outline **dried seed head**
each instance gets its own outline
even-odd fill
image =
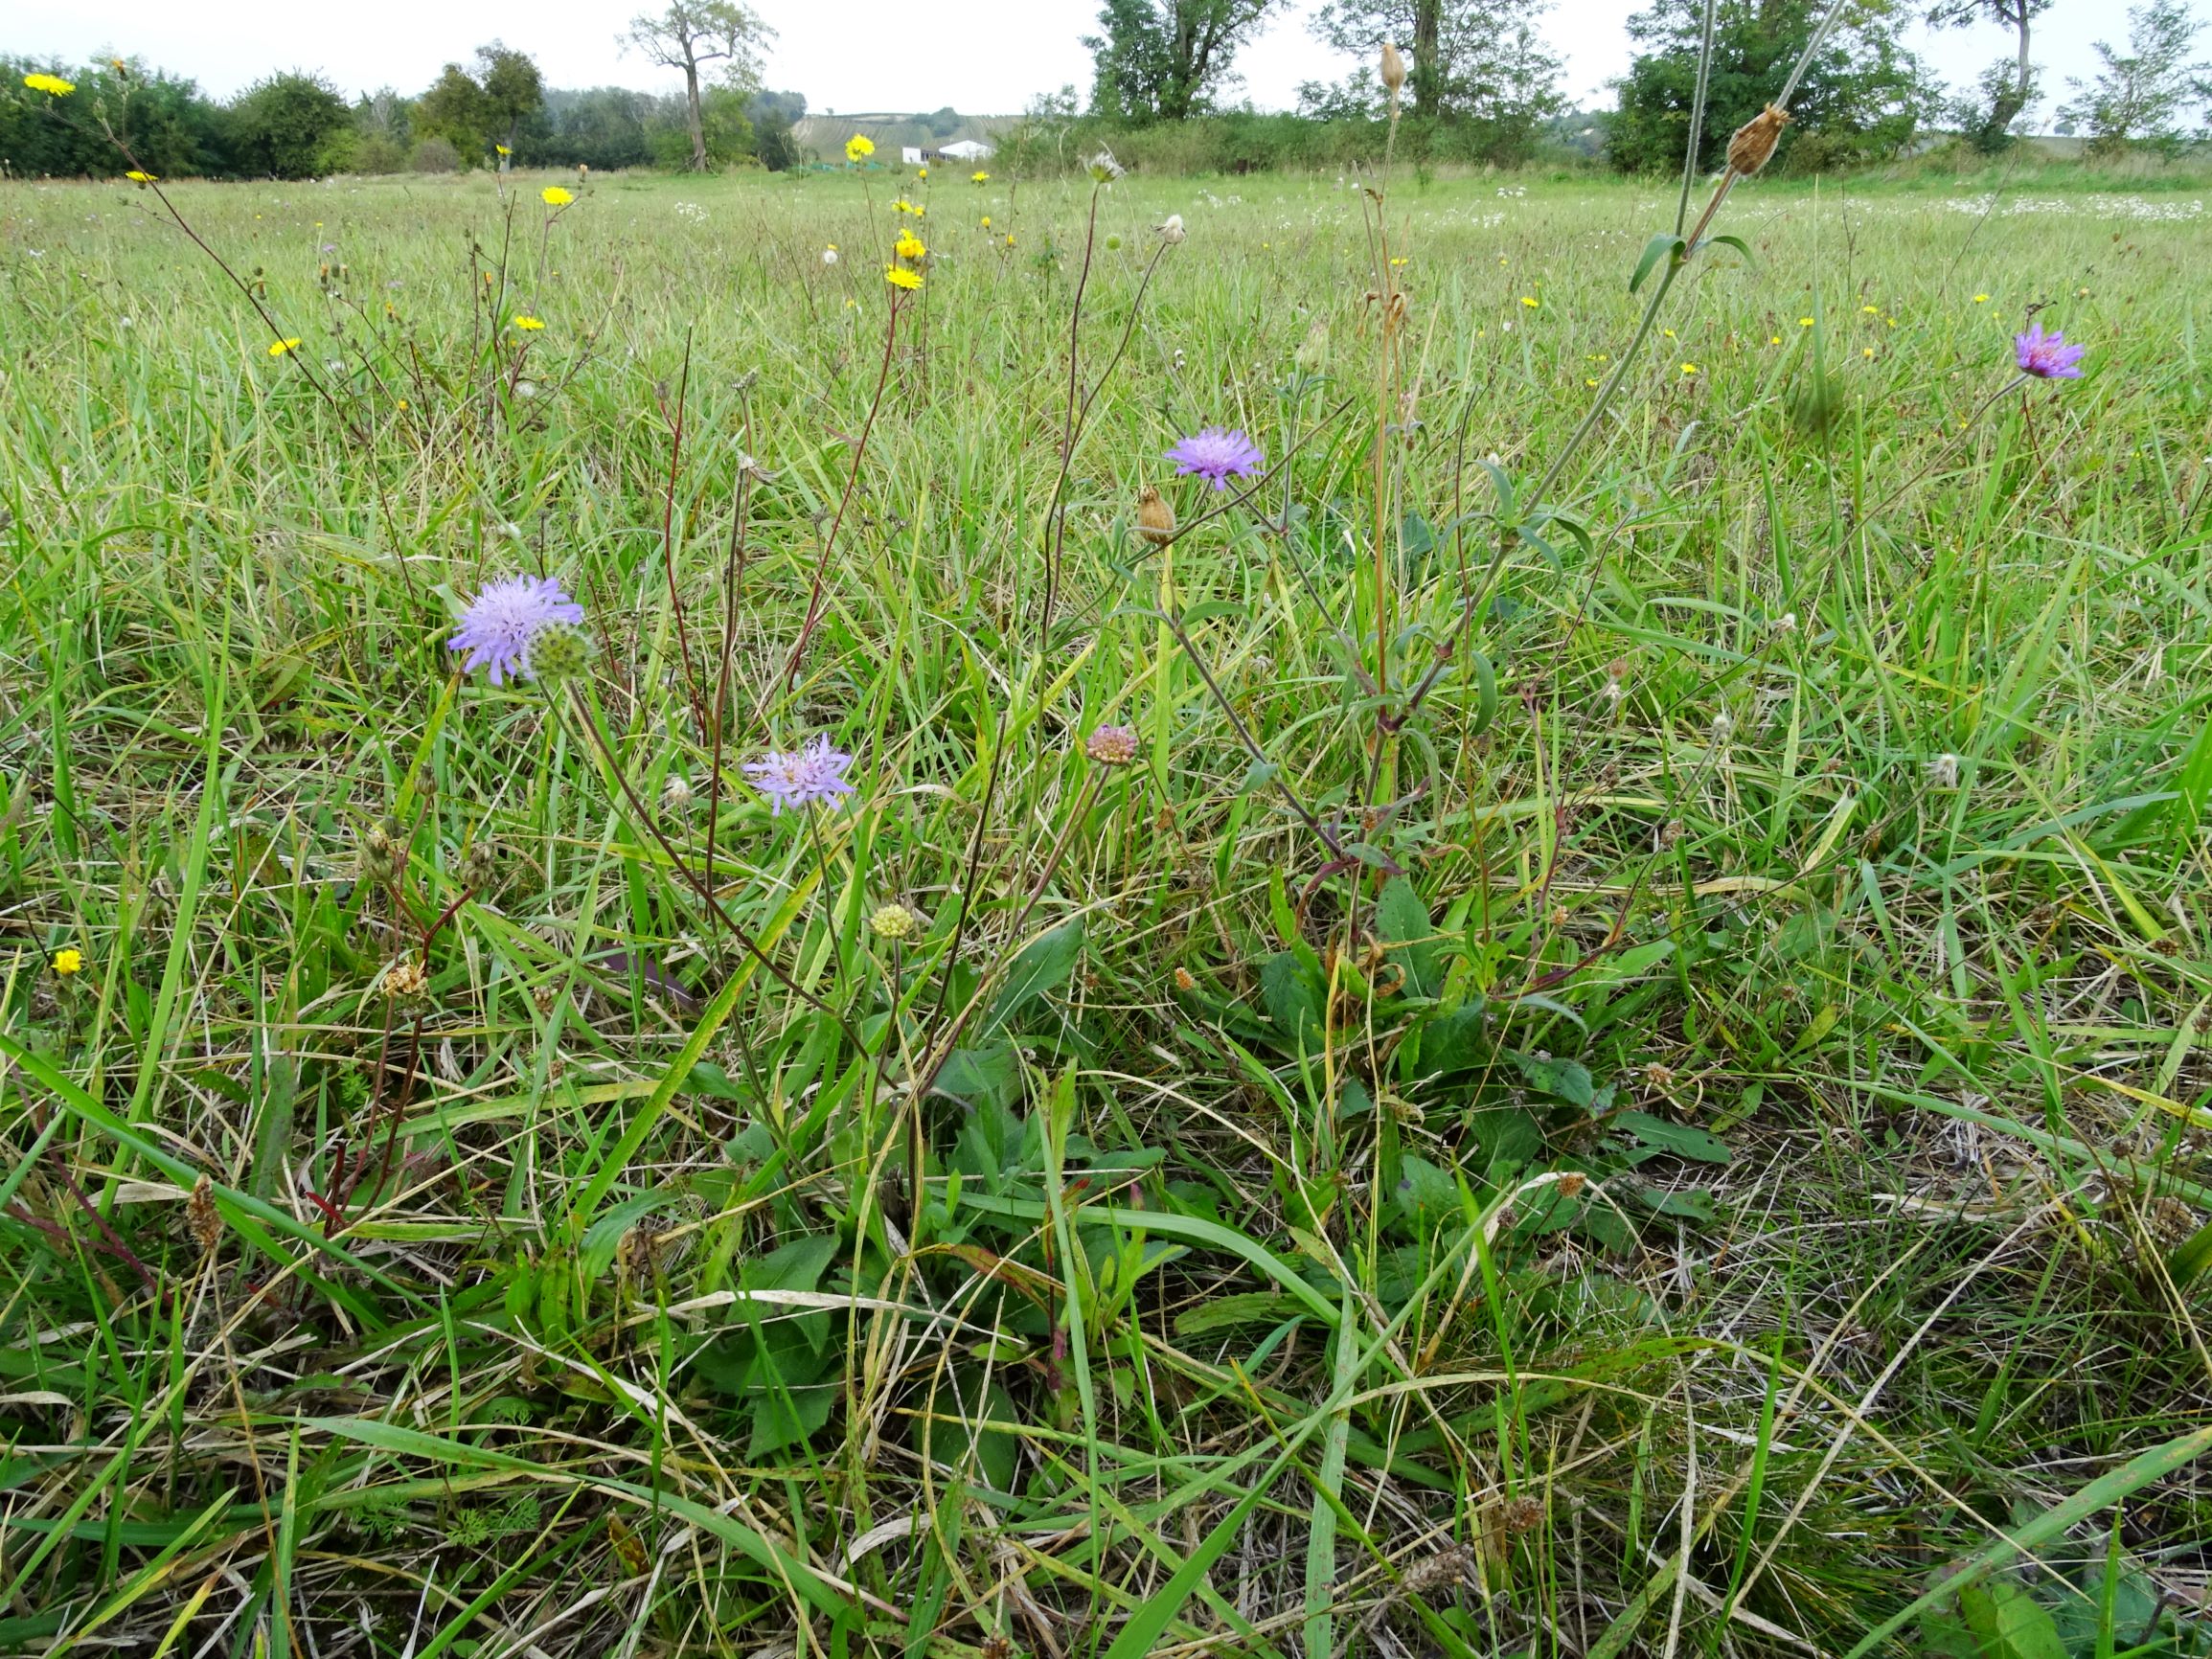
[[[1726,158],[1728,170],[1741,176],[1748,177],[1760,171],[1770,159],[1778,144],[1784,127],[1790,120],[1789,113],[1769,103],[1756,116],[1736,130],[1727,147]]]
[[[1155,489],[1146,486],[1140,493],[1137,510],[1138,534],[1147,541],[1154,545],[1162,545],[1173,538],[1176,525],[1175,515],[1171,505],[1164,500]]]
[[[1174,982],[1175,989],[1182,992],[1189,992],[1197,989],[1197,981],[1186,968],[1178,966],[1174,972]]]
[[[1931,786],[1943,790],[1954,790],[1959,786],[1960,773],[1960,761],[1957,754],[1946,753],[1938,756],[1927,764]]]
[[[1585,1184],[1586,1177],[1583,1173],[1576,1171],[1568,1171],[1561,1176],[1557,1184],[1560,1194],[1566,1199],[1578,1196]]]
[[[1406,1567],[1402,1582],[1405,1594],[1425,1596],[1456,1583],[1475,1565],[1473,1553],[1464,1544],[1453,1543]]]
[[[407,854],[403,830],[396,818],[387,816],[372,824],[363,836],[359,870],[364,878],[386,886],[397,882],[406,868]]]
[[[977,1651],[981,1659],[1014,1659],[1016,1650],[1011,1639],[999,1632],[992,1632],[986,1635],[978,1645]]]
[[[1304,340],[1295,355],[1296,367],[1310,374],[1318,374],[1326,368],[1330,354],[1330,335],[1326,317],[1316,315],[1310,326]]]
[[[383,975],[383,989],[401,1012],[412,1012],[427,1005],[429,998],[429,977],[425,967],[413,955],[396,957],[387,966]]]
[[[1507,1532],[1514,1534],[1530,1533],[1541,1527],[1546,1519],[1546,1510],[1539,1500],[1525,1496],[1508,1501],[1502,1508],[1500,1517]]]
[[[1380,75],[1382,82],[1389,94],[1394,108],[1407,77],[1407,67],[1402,57],[1393,41],[1385,39],[1381,47]]]
[[[661,797],[663,809],[672,814],[681,814],[691,807],[695,797],[694,790],[682,773],[671,771],[664,784]]]
[[[471,841],[464,851],[460,859],[459,872],[462,882],[471,893],[480,894],[490,891],[496,886],[500,873],[501,859],[497,847],[489,840],[480,838]]]
[[[186,1207],[186,1229],[204,1255],[212,1254],[219,1244],[223,1234],[223,1222],[213,1196],[211,1178],[204,1172],[198,1176]]]

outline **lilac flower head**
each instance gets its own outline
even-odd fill
[[[2087,348],[2067,344],[2062,331],[2052,330],[2046,334],[2039,322],[2026,332],[2016,335],[2017,365],[2021,373],[2042,378],[2082,378],[2079,364],[2086,354]]]
[[[1225,489],[1229,477],[1250,477],[1266,469],[1263,454],[1243,431],[1209,426],[1185,439],[1167,452],[1166,458],[1175,463],[1178,474],[1196,474],[1207,478],[1216,490]]]
[[[533,644],[547,627],[579,625],[585,619],[582,605],[572,602],[557,580],[516,576],[486,587],[465,611],[459,630],[449,640],[449,649],[467,653],[462,665],[465,672],[488,666],[490,682],[496,687],[509,677],[530,680],[536,678],[529,658]]]
[[[832,805],[855,791],[845,775],[855,757],[834,748],[826,735],[820,735],[803,748],[790,753],[770,751],[758,761],[745,763],[742,769],[753,784],[770,801],[772,815],[779,815],[787,807],[797,808],[815,804]]]

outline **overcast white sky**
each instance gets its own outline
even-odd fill
[[[493,33],[536,56],[550,85],[672,86],[673,79],[617,50],[615,38],[640,0],[543,0],[506,11],[454,5],[451,0],[375,0],[374,5],[303,4],[301,0],[106,0],[34,6],[27,0],[0,21],[0,50],[80,59],[108,52],[135,54],[226,96],[273,68],[320,69],[350,93],[388,84],[409,94],[428,86],[445,60],[465,57]],[[923,110],[946,105],[976,114],[1017,112],[1034,94],[1072,81],[1088,93],[1088,59],[1078,38],[1093,27],[1099,0],[961,0],[936,5],[882,0],[753,0],[780,35],[767,64],[767,84],[804,92],[813,111]],[[1623,21],[1643,0],[1560,0],[1543,24],[1567,61],[1567,90],[1586,106],[1608,99],[1604,87],[1629,61]],[[1298,0],[1297,10],[1277,19],[1240,59],[1247,95],[1262,108],[1289,107],[1301,80],[1337,78],[1347,66],[1312,39],[1304,21],[1319,0]],[[2058,0],[2038,25],[2037,57],[2062,91],[2065,73],[2083,71],[2092,38],[2125,38],[2124,7],[2113,0]],[[1932,33],[1914,26],[1907,36],[1951,82],[1964,83],[2006,47],[2002,30]]]

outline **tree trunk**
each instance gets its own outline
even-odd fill
[[[1442,115],[1443,67],[1437,58],[1442,0],[1414,0],[1413,61],[1410,72],[1415,113],[1432,119]]]
[[[692,170],[701,172],[707,170],[708,160],[704,134],[698,74],[696,62],[687,62],[685,66],[687,80],[687,110],[693,152]]]

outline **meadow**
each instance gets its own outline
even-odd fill
[[[1685,261],[1676,184],[1536,175],[928,180],[879,168],[850,175],[363,180],[297,185],[0,183],[0,1648],[170,1655],[1032,1655],[2203,1654],[2212,1650],[2212,395],[2201,192],[2043,176],[1743,182]],[[514,578],[574,602],[497,684],[448,644]],[[1258,449],[1215,487],[1164,457],[1210,425]],[[2016,371],[2029,319],[2088,349],[2080,379]]]

